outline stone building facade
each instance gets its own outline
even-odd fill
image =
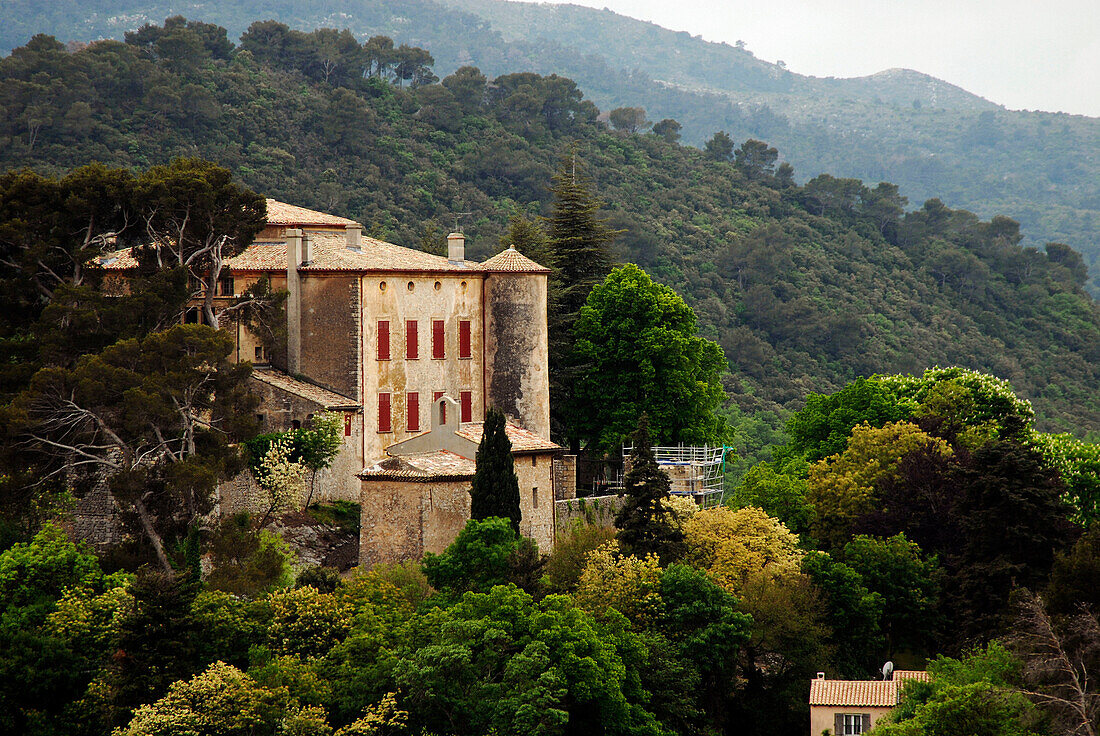
[[[361,496],[368,493],[358,474],[386,459],[391,448],[429,431],[431,408],[445,397],[452,400],[459,425],[479,425],[489,405],[502,409],[513,426],[549,443],[549,405],[547,291],[548,270],[510,248],[481,263],[465,260],[463,235],[454,233],[448,237],[448,256],[437,256],[364,236],[359,223],[268,199],[268,224],[242,253],[227,259],[215,300],[226,305],[260,278],[267,277],[273,289],[286,289],[287,344],[267,345],[243,325],[227,321],[219,326],[235,338],[234,358],[258,366],[253,382],[262,404],[258,410],[264,431],[281,431],[305,425],[317,411],[334,410],[344,415],[344,445],[321,490],[321,499],[354,501],[381,514],[391,513],[379,499]],[[396,545],[402,558],[416,549],[436,549],[436,533],[441,540],[457,531],[450,521],[439,528],[430,513],[420,525],[424,543]],[[102,260],[109,277],[122,277],[138,263],[125,250]],[[553,513],[530,527],[544,548],[552,542]],[[550,476],[528,484],[545,492],[547,509],[553,508]],[[409,508],[422,508],[411,492],[399,496]],[[240,509],[242,501],[227,497],[222,506]],[[393,554],[367,556],[363,559],[396,559]],[[396,496],[384,503],[400,503]]]

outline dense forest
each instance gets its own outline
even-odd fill
[[[772,427],[811,390],[832,390],[863,374],[918,371],[935,364],[972,366],[1006,378],[1035,405],[1041,428],[1086,433],[1100,429],[1100,400],[1095,391],[1100,353],[1100,310],[1082,289],[1087,275],[1081,255],[1059,244],[1040,250],[1021,247],[1019,225],[1005,216],[986,221],[933,199],[909,213],[898,187],[820,175],[800,187],[768,146],[716,141],[703,152],[674,142],[675,129],[663,135],[610,130],[574,82],[563,77],[513,73],[491,80],[469,66],[436,82],[429,53],[382,39],[360,45],[349,34],[330,31],[302,34],[270,21],[254,24],[236,47],[214,26],[174,19],[165,27],[146,27],[123,42],[105,41],[74,51],[42,35],[0,62],[2,164],[56,174],[89,161],[144,168],[180,155],[199,155],[229,167],[249,186],[267,196],[359,219],[375,237],[433,250],[457,222],[468,234],[475,257],[495,251],[511,217],[532,218],[547,212],[551,173],[569,150],[592,179],[617,237],[618,259],[635,262],[685,297],[698,314],[703,335],[720,343],[730,363],[731,412],[773,412]]]
[[[564,75],[578,82],[588,97],[606,111],[621,106],[641,106],[654,124],[667,117],[680,121],[685,142],[699,146],[721,129],[738,141],[753,137],[774,144],[803,181],[822,173],[898,184],[913,206],[933,197],[983,216],[1008,215],[1021,222],[1025,244],[1039,247],[1049,241],[1064,242],[1085,255],[1086,263],[1096,267],[1100,246],[1095,235],[1100,225],[1100,172],[1094,152],[1100,144],[1100,120],[1079,116],[1008,110],[944,82],[913,71],[895,69],[856,79],[813,78],[757,58],[745,47],[712,43],[613,13],[574,6],[481,0],[291,3],[286,1],[152,4],[133,0],[37,3],[17,1],[0,9],[0,50],[13,49],[41,31],[65,40],[122,39],[123,33],[176,12],[220,24],[235,38],[256,19],[273,18],[298,29],[349,28],[360,42],[379,34],[431,51],[440,77],[466,65],[478,66],[489,78],[517,71]]]
[[[1069,246],[1022,247],[1018,223],[1002,215],[987,221],[933,199],[910,211],[897,186],[821,174],[798,186],[793,169],[767,142],[714,135],[702,150],[679,145],[673,119],[642,133],[636,108],[609,109],[610,127],[571,79],[527,73],[488,77],[470,66],[438,79],[430,52],[389,39],[254,23],[235,46],[220,27],[175,17],[117,40],[70,48],[41,35],[0,61],[4,168],[0,184],[0,472],[0,732],[42,735],[423,736],[634,734],[638,735],[805,734],[810,677],[870,679],[887,659],[931,673],[874,732],[880,736],[1093,734],[1100,725],[1096,654],[1100,649],[1100,446],[1077,439],[1100,431],[1100,309],[1085,291],[1086,264]],[[231,363],[231,340],[209,324],[182,324],[190,298],[212,290],[225,248],[243,248],[264,226],[264,195],[353,217],[384,239],[435,251],[457,223],[482,257],[508,242],[551,264],[551,380],[566,438],[584,438],[593,452],[633,442],[615,529],[577,522],[548,551],[517,535],[520,498],[502,413],[489,411],[471,491],[473,517],[444,553],[348,573],[302,564],[268,525],[282,494],[327,463],[341,443],[339,417],[324,414],[289,432],[258,436],[247,363]],[[723,505],[706,509],[670,491],[649,446],[652,441],[729,442],[741,458]],[[105,484],[123,509],[124,540],[95,555],[64,528],[73,499]],[[273,495],[269,514],[216,517],[214,488],[248,466]],[[122,244],[136,244],[140,267],[124,294],[104,292],[97,257]],[[231,303],[236,318],[277,331],[280,299],[263,280]],[[357,511],[335,505],[295,513],[358,520]],[[668,372],[643,375],[664,359]]]

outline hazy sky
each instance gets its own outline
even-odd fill
[[[791,71],[816,76],[859,76],[897,67],[914,69],[942,79],[1012,109],[1034,109],[1100,116],[1100,0],[571,0],[577,4],[610,10],[731,45],[740,38],[757,57],[772,62],[782,59]]]

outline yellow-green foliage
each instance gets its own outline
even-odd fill
[[[323,654],[347,634],[352,616],[352,606],[331,594],[318,592],[312,587],[275,591],[267,599],[272,611],[272,619],[268,630],[269,644],[273,652],[280,654],[299,654],[303,656],[313,656]]]
[[[362,717],[337,732],[336,736],[396,736],[407,733],[408,712],[397,708],[395,693],[387,693],[377,705],[369,706]]]
[[[824,459],[811,466],[807,483],[807,500],[815,506],[816,517],[812,527],[815,536],[822,540],[840,544],[848,537],[851,524],[858,516],[871,510],[876,483],[894,474],[901,458],[912,452],[926,448],[931,452],[944,456],[950,456],[952,451],[949,445],[941,439],[930,436],[914,424],[906,422],[894,422],[877,429],[865,423],[855,427],[844,452]]]
[[[246,734],[263,731],[270,727],[272,712],[277,706],[278,696],[259,686],[249,677],[238,669],[222,662],[215,662],[205,671],[189,680],[173,683],[164,697],[154,703],[138,707],[128,727],[115,730],[114,736],[177,736],[181,734]]]
[[[558,537],[551,553],[548,557],[544,569],[547,580],[554,591],[563,592],[573,592],[585,567],[588,556],[594,550],[615,539],[615,529],[595,524],[590,524],[581,519],[576,519],[567,532]]]
[[[687,551],[686,561],[696,567],[705,570],[712,579],[731,594],[738,595],[751,578],[760,576],[771,579],[787,577],[799,573],[803,553],[797,548],[798,538],[781,523],[754,506],[734,511],[725,507],[697,511],[687,522],[684,528]]]
[[[116,574],[107,580],[115,579],[116,585],[97,595],[83,587],[66,589],[61,599],[57,602],[55,610],[48,615],[46,622],[47,630],[71,642],[82,642],[95,649],[106,649],[119,630],[119,623],[132,611],[133,599],[127,584],[129,576]]]
[[[616,542],[609,542],[590,553],[577,587],[576,598],[581,607],[599,616],[612,607],[634,621],[651,619],[660,613],[661,600],[659,591],[661,570],[657,556],[652,554],[642,558],[621,554]]]
[[[679,495],[670,495],[661,502],[671,513],[671,518],[674,525],[682,531],[686,523],[699,509],[698,504],[690,497]]]

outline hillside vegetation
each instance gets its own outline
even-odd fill
[[[608,131],[574,81],[527,73],[500,76],[491,81],[468,67],[435,83],[426,53],[405,47],[400,69],[391,58],[378,67],[370,49],[339,33],[301,34],[274,23],[257,24],[235,48],[215,26],[173,20],[169,28],[148,27],[125,42],[104,41],[73,52],[50,37],[38,37],[0,62],[0,164],[58,173],[93,160],[142,169],[180,155],[201,156],[232,168],[245,184],[271,197],[359,219],[378,237],[411,246],[436,249],[457,221],[467,233],[475,257],[494,252],[510,219],[546,213],[551,173],[570,149],[595,183],[613,227],[623,230],[616,244],[619,259],[634,262],[682,294],[699,315],[702,334],[720,342],[731,364],[727,387],[737,412],[797,408],[807,391],[833,391],[861,374],[920,371],[934,364],[958,364],[1003,376],[1036,405],[1039,427],[1084,433],[1100,429],[1100,310],[1083,290],[1087,272],[1080,256],[1064,246],[1022,249],[1018,224],[1005,216],[986,221],[932,199],[908,214],[897,188],[822,175],[799,187],[775,160],[720,161],[655,135]]]
[[[652,121],[675,117],[683,126],[684,141],[698,146],[721,128],[737,140],[756,137],[778,147],[804,181],[820,173],[897,183],[913,205],[933,196],[986,217],[1004,213],[1020,221],[1026,244],[1040,246],[1047,241],[1065,242],[1081,252],[1095,270],[1100,252],[1100,158],[1100,120],[1079,116],[1008,110],[947,83],[914,71],[894,69],[855,79],[814,78],[756,58],[748,49],[711,42],[612,13],[574,6],[481,0],[339,2],[324,0],[306,5],[287,1],[152,4],[135,0],[98,0],[42,4],[16,0],[0,10],[0,50],[17,47],[38,32],[52,33],[63,41],[114,37],[177,12],[223,25],[234,39],[256,19],[273,18],[296,28],[348,28],[361,42],[378,33],[432,51],[440,77],[466,64],[476,65],[490,77],[513,72],[557,73],[578,81],[588,97],[604,109],[627,105],[644,107]]]

